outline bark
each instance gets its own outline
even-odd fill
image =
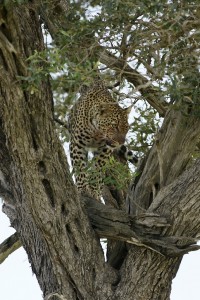
[[[37,90],[25,89],[20,78],[29,76],[27,58],[35,52],[43,49],[42,33],[37,3],[33,2],[19,7],[0,7],[0,129],[0,192],[4,199],[4,209],[17,233],[28,255],[31,265],[46,299],[53,298],[58,299],[58,294],[65,299],[100,299],[124,299],[128,300],[169,299],[172,280],[178,269],[183,253],[199,248],[193,245],[200,232],[199,211],[200,199],[199,195],[200,161],[194,161],[192,167],[187,167],[199,138],[200,130],[200,118],[194,114],[193,108],[184,105],[183,111],[171,109],[167,114],[164,123],[148,156],[139,168],[140,174],[135,179],[130,188],[127,199],[127,212],[119,211],[93,202],[89,199],[80,199],[71,178],[66,157],[57,136],[54,125],[51,88],[48,79],[41,80]],[[116,256],[106,263],[97,233],[117,240],[133,242],[137,245],[123,244],[116,263]],[[59,9],[64,9],[62,4]],[[153,248],[156,252],[147,248]]]
[[[82,208],[70,175],[65,155],[54,128],[52,109],[52,96],[48,80],[41,82],[37,92],[32,93],[25,90],[17,76],[27,76],[26,67],[26,58],[33,53],[35,49],[39,51],[43,49],[42,35],[39,18],[36,8],[31,4],[7,9],[1,7],[1,68],[0,93],[1,145],[0,149],[2,180],[4,189],[7,190],[8,201],[4,204],[4,211],[10,219],[12,225],[16,230],[29,257],[33,271],[36,275],[44,296],[54,292],[63,295],[68,299],[91,299],[110,296],[111,290],[111,282],[116,279],[115,273],[104,263],[104,256],[99,241],[94,233]]]
[[[132,299],[133,292],[137,300],[138,299],[170,299],[171,281],[175,276],[182,258],[169,258],[163,257],[154,252],[150,252],[141,248],[131,247],[125,260],[121,270],[123,276],[115,295],[112,299],[122,299],[122,294],[125,294],[127,299]],[[166,217],[170,220],[171,226],[162,233],[166,236],[176,234],[174,235],[185,237],[184,243],[188,238],[195,237],[198,239],[200,227],[198,215],[200,203],[199,191],[200,187],[199,175],[200,169],[200,160],[193,167],[186,171],[175,181],[162,189],[152,203],[148,210],[149,214],[151,212],[158,213]],[[134,285],[127,287],[126,282],[134,282]],[[179,245],[181,249],[183,247],[182,240]],[[149,287],[146,289],[142,289],[145,285]],[[126,286],[122,291],[120,290]]]

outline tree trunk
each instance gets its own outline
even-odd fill
[[[18,76],[28,76],[26,60],[35,50],[43,50],[43,39],[38,15],[33,7],[23,5],[15,8],[1,8],[1,75],[0,86],[1,96],[0,105],[1,127],[1,167],[3,188],[7,191],[5,201],[4,210],[10,219],[12,225],[18,233],[25,249],[44,295],[54,292],[64,295],[68,299],[98,299],[99,295],[110,295],[113,278],[112,272],[104,262],[104,256],[99,241],[90,226],[86,214],[82,208],[69,172],[68,164],[62,147],[55,132],[53,118],[52,96],[48,79],[41,82],[37,90],[33,93],[24,90],[22,83]]]
[[[31,265],[46,299],[52,294],[63,295],[63,299],[81,299],[94,300],[117,299],[136,300],[169,299],[172,280],[178,269],[182,257],[167,257],[144,247],[126,245],[126,251],[119,253],[122,257],[120,266],[116,269],[104,260],[104,256],[98,236],[91,226],[99,226],[103,220],[98,223],[97,218],[92,219],[94,210],[88,209],[89,203],[79,198],[71,177],[66,157],[55,130],[53,118],[53,105],[51,89],[48,78],[40,82],[36,89],[24,87],[22,79],[29,77],[27,58],[35,52],[44,49],[40,20],[37,5],[31,2],[27,5],[0,7],[1,28],[0,33],[0,192],[4,200],[4,211],[10,219],[11,225],[15,228],[28,255]],[[191,169],[185,170],[198,141],[200,132],[200,118],[195,116],[192,109],[187,110],[188,116],[174,110],[168,112],[155,144],[149,154],[146,161],[140,168],[140,174],[131,185],[127,200],[127,212],[130,212],[132,218],[146,212],[163,216],[170,222],[171,226],[167,227],[155,234],[154,241],[167,237],[184,236],[180,248],[191,243],[186,241],[200,234],[199,208],[200,204],[199,182],[200,162],[196,161]],[[140,232],[141,243],[151,247],[148,236]],[[119,229],[117,236],[111,235],[107,223],[107,235],[120,240],[122,235]],[[122,212],[127,226],[132,222],[126,212]],[[131,231],[122,237],[130,242]],[[153,198],[151,190],[157,190]],[[162,253],[170,255],[169,251]],[[101,236],[100,228],[97,233]]]

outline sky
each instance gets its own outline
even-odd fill
[[[36,278],[33,274],[26,253],[22,247],[21,247],[8,257],[0,266],[0,299],[5,300],[41,300],[43,299],[41,290],[40,289]],[[9,220],[6,215],[2,211],[0,204],[0,244],[8,237],[16,231],[12,227],[11,229]]]
[[[0,299],[7,300],[43,300],[42,293],[37,282],[36,278],[33,274],[26,254],[22,247],[7,258],[0,266]],[[178,273],[176,277],[173,281],[172,289],[171,300],[200,300],[200,291],[199,287],[200,283],[200,251],[195,251],[197,252],[192,252],[184,256],[183,260]],[[5,214],[1,210],[0,206],[0,244],[8,237],[15,232],[14,229],[9,226],[9,221]]]

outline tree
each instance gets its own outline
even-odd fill
[[[28,255],[31,265],[46,299],[169,299],[172,280],[178,270],[183,254],[199,248],[195,244],[200,231],[199,210],[200,169],[199,150],[200,119],[199,80],[198,56],[199,52],[199,6],[197,1],[178,1],[174,2],[162,1],[145,1],[133,4],[132,1],[79,1],[72,3],[61,1],[4,1],[0,7],[1,20],[0,35],[0,173],[0,193],[4,201],[3,209],[16,231],[15,242],[20,240]],[[129,146],[144,156],[135,176],[127,189],[122,192],[109,190],[116,204],[117,208],[104,205],[86,197],[79,197],[71,176],[62,144],[58,137],[58,130],[54,119],[61,118],[64,110],[74,98],[75,92],[81,83],[89,84],[96,74],[100,74],[113,87],[115,82],[111,78],[118,79],[116,97],[120,96],[126,82],[132,98],[143,101],[143,108],[137,106],[143,121],[136,119],[132,126],[135,135]],[[105,263],[99,237],[108,237],[108,259]],[[54,42],[46,51],[42,29],[48,31]],[[49,73],[58,71],[59,67],[66,71],[50,81]],[[161,128],[156,132],[156,114],[164,119]],[[68,94],[66,102],[60,95],[64,92]],[[53,102],[52,89],[55,90],[55,108]],[[93,18],[88,12],[95,11]],[[150,135],[155,134],[154,140]]]

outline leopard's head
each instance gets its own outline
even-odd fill
[[[98,137],[105,141],[105,143],[109,146],[113,148],[115,148],[123,144],[124,144],[126,135],[129,129],[128,118],[128,116],[130,112],[132,107],[129,107],[124,109],[119,106],[118,103],[103,103],[101,104],[100,104],[98,109],[98,113],[93,123],[94,125],[94,122],[98,133],[97,132]]]

